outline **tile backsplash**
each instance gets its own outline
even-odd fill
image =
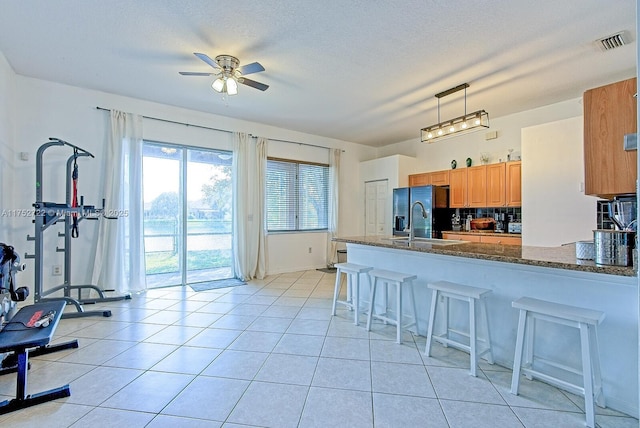
[[[597,229],[614,229],[615,227],[613,223],[610,219],[608,215],[608,200],[598,200],[597,203]]]
[[[502,207],[498,208],[471,208],[459,209],[459,212],[461,219],[465,219],[469,213],[474,218],[480,218],[487,217],[494,218],[494,214],[500,214],[504,213],[507,220],[509,215],[513,215],[513,221],[521,221],[521,207]]]

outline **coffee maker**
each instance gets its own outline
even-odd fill
[[[610,219],[615,225],[617,230],[633,231],[637,231],[637,201],[635,195],[621,195],[615,197],[612,201],[608,202],[608,215]]]

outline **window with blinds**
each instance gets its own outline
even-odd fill
[[[267,228],[269,232],[300,231],[326,230],[328,226],[328,192],[329,170],[328,165],[316,164],[278,159],[269,159],[267,163],[266,192]]]

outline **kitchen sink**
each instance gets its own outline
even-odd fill
[[[470,241],[446,239],[432,238],[415,237],[411,243],[411,244],[419,246],[423,244],[440,245],[438,246],[454,245],[466,243]],[[388,240],[395,244],[399,245],[408,246],[410,243],[408,237],[398,237],[394,238],[389,238]]]

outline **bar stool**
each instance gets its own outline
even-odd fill
[[[444,281],[439,281],[434,283],[429,283],[428,288],[433,289],[425,354],[430,357],[432,339],[442,343],[445,347],[449,345],[470,353],[470,372],[471,376],[476,376],[477,358],[487,353],[486,360],[493,365],[493,357],[491,348],[490,337],[486,306],[484,299],[492,290]],[[449,323],[449,298],[469,303],[469,333],[457,331],[450,328]],[[439,296],[444,298],[444,333],[437,335],[433,333]],[[480,302],[480,316],[482,325],[486,333],[486,338],[478,338],[476,324],[476,302]],[[469,338],[469,346],[450,337],[451,332]],[[486,347],[482,352],[478,352],[477,341],[485,342]]]
[[[390,323],[396,325],[397,335],[396,343],[402,344],[402,329],[416,326],[416,333],[418,332],[417,313],[413,289],[413,280],[417,279],[417,275],[412,275],[391,271],[379,269],[373,269],[369,273],[372,282],[367,325],[367,331],[370,331],[372,318],[380,319],[386,323]],[[403,303],[402,290],[404,286],[408,287],[411,313],[414,322],[402,326],[403,310]],[[381,314],[374,314],[374,307],[377,287],[379,279],[384,285],[384,302],[385,312]],[[396,314],[395,319],[389,316],[388,296],[388,285],[396,285],[396,301],[395,308]]]
[[[605,316],[604,312],[549,302],[527,297],[523,297],[511,303],[513,307],[520,310],[511,388],[511,393],[518,395],[520,376],[521,371],[529,379],[536,378],[576,394],[583,395],[585,400],[586,425],[591,428],[595,426],[594,396],[597,405],[605,408],[605,401],[602,389],[597,333],[597,325],[601,323]],[[582,375],[583,379],[583,386],[579,386],[533,368],[534,358],[534,332],[536,319],[542,320],[576,328],[580,331],[582,371],[544,359],[546,365],[562,369],[571,373]],[[524,365],[522,361],[524,349]]]
[[[337,302],[346,306],[350,309],[354,311],[354,324],[358,326],[359,320],[360,274],[368,272],[373,269],[372,267],[351,263],[337,263],[333,266],[337,269],[336,274],[336,278],[332,308],[332,315],[336,316],[336,308]],[[347,287],[346,300],[338,300],[341,287],[341,275],[343,272],[347,278]]]

